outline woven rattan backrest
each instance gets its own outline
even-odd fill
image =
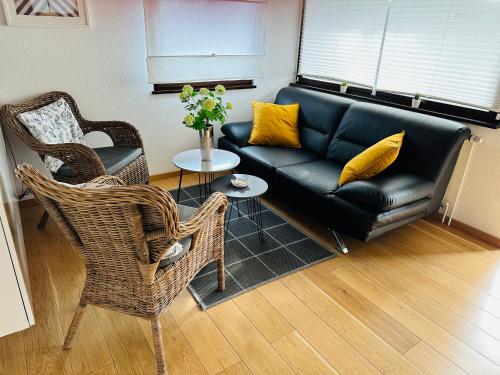
[[[179,229],[179,218],[175,203],[171,196],[157,187],[146,185],[122,186],[110,186],[98,188],[79,188],[49,180],[29,165],[24,164],[17,169],[17,176],[34,194],[37,199],[41,202],[75,247],[79,249],[85,259],[87,271],[101,276],[104,282],[139,282],[141,277],[140,265],[148,265],[151,261],[146,234],[150,228],[163,233],[168,237],[175,237]],[[158,222],[152,224],[144,221],[145,217],[142,213],[146,208],[155,213],[154,217],[158,221],[160,216],[165,224],[158,228]]]

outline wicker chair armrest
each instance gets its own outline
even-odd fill
[[[107,174],[106,170],[99,157],[95,151],[91,148],[82,144],[76,143],[63,143],[61,144],[45,144],[39,149],[39,153],[47,156],[51,156],[58,159],[71,166],[75,171],[84,181],[88,181],[99,176]]]
[[[195,233],[200,230],[205,221],[217,215],[224,215],[227,208],[228,202],[227,197],[223,193],[217,192],[211,195],[202,205],[196,212],[192,217],[185,221],[180,223],[180,227],[179,234],[176,236],[179,238],[183,238],[191,235]]]
[[[144,149],[142,139],[138,130],[132,125],[123,121],[95,121],[83,120],[81,124],[82,131],[86,134],[93,131],[98,131],[106,133],[111,139],[115,146],[131,148],[139,148]]]
[[[214,193],[207,199],[191,218],[185,221],[180,223],[178,232],[173,237],[169,236],[165,230],[163,230],[147,233],[146,238],[148,241],[165,237],[171,237],[173,242],[160,251],[151,255],[153,263],[157,262],[163,258],[175,241],[192,235],[196,236],[201,229],[208,223],[216,225],[215,221],[219,221],[223,227],[223,217],[228,204],[226,196],[221,193]]]

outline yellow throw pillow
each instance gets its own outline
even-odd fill
[[[390,136],[378,142],[353,158],[344,166],[339,179],[339,186],[357,180],[367,179],[380,173],[392,164],[396,159],[400,151],[405,133],[403,130],[402,132]]]
[[[301,148],[300,144],[298,126],[299,104],[281,105],[253,101],[252,106],[254,118],[252,131],[248,143],[255,145],[268,145]]]

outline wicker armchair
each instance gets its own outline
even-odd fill
[[[43,160],[46,155],[62,160],[65,164],[56,172],[51,174],[55,180],[71,184],[75,184],[87,182],[98,176],[110,174],[118,177],[128,184],[147,184],[149,180],[149,174],[142,140],[138,131],[130,124],[120,121],[89,121],[82,117],[74,100],[68,93],[55,91],[43,95],[29,102],[18,105],[4,105],[0,110],[0,120],[9,128],[26,144],[40,156]],[[17,118],[18,114],[40,108],[56,101],[63,97],[69,105],[84,134],[96,131],[104,132],[110,137],[113,143],[113,147],[106,147],[93,149],[84,145],[75,143],[53,144],[46,144],[37,140]],[[38,228],[43,228],[48,215],[44,214]]]
[[[74,247],[85,258],[86,278],[80,302],[66,337],[64,348],[69,349],[87,303],[151,320],[156,356],[158,374],[166,374],[166,366],[160,329],[159,317],[202,267],[213,261],[218,261],[218,283],[220,291],[225,288],[224,268],[224,215],[227,205],[227,198],[222,193],[214,193],[196,212],[191,218],[181,222],[176,204],[170,194],[152,185],[125,186],[117,177],[102,176],[92,181],[116,186],[93,188],[70,187],[46,178],[29,165],[23,164],[15,171],[18,177],[50,214]],[[178,260],[162,268],[159,262],[175,242],[192,235],[192,243],[189,251]]]

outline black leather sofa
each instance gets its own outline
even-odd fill
[[[251,122],[230,123],[222,127],[223,136],[218,141],[218,147],[234,152],[240,156],[241,162],[238,171],[259,176],[267,181],[273,191],[312,213],[326,225],[337,231],[361,240],[369,240],[398,227],[424,217],[433,215],[439,208],[462,145],[472,132],[468,127],[460,123],[409,111],[357,101],[338,96],[295,87],[286,87],[279,91],[275,102],[279,104],[300,103],[299,125],[302,148],[298,149],[279,147],[247,145],[251,129]],[[338,187],[338,180],[343,167],[350,159],[378,141],[403,129],[406,133],[397,161],[382,173],[368,180],[356,181]]]

